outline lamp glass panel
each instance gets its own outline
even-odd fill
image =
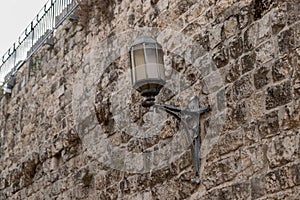
[[[164,55],[162,49],[158,49],[157,52],[158,56],[159,70],[160,78],[164,80],[165,80],[165,76],[164,61],[163,57]]]
[[[147,78],[146,73],[146,68],[145,70],[146,65],[138,65],[140,66],[136,66],[136,81],[143,80]]]
[[[158,51],[158,63],[163,65],[164,63],[163,57],[164,55],[162,49],[160,49],[156,50]]]
[[[135,67],[140,65],[144,65],[145,63],[144,50],[142,45],[139,45],[135,47],[134,50],[134,54],[133,52],[134,58],[134,63]]]
[[[159,78],[159,69],[157,64],[155,63],[148,63],[147,66],[147,70],[148,78],[157,78],[155,79]]]
[[[143,45],[138,45],[134,47],[133,48],[134,66],[135,69],[132,70],[135,72],[135,81],[143,80],[144,79],[147,77],[146,74],[144,50]]]
[[[154,45],[154,48],[146,48],[146,53],[147,63],[157,63],[156,54],[156,50]]]
[[[159,69],[157,64],[157,60],[156,53],[155,45],[151,44],[152,45],[147,45],[148,48],[146,48],[146,54],[147,70],[148,78],[159,78]]]

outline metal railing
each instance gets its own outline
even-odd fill
[[[34,54],[38,49],[53,32],[74,10],[78,5],[81,0],[48,0],[48,1],[39,12],[33,20],[27,27],[24,32],[20,35],[18,39],[8,51],[4,54],[0,60],[0,84],[2,84],[9,81],[10,77],[14,75],[28,58]]]

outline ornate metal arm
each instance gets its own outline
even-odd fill
[[[158,108],[165,111],[173,116],[182,122],[185,130],[186,136],[188,140],[189,144],[191,144],[191,150],[194,169],[196,176],[191,181],[196,183],[200,183],[200,173],[199,175],[200,167],[200,147],[201,141],[200,130],[201,132],[200,125],[200,121],[199,123],[200,116],[210,110],[210,106],[202,107],[204,108],[199,108],[199,99],[197,96],[193,96],[190,101],[188,107],[184,108],[163,104],[154,104],[153,106],[154,108]]]

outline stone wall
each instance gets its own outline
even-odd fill
[[[300,199],[300,193],[300,53],[300,0],[295,0],[143,0],[85,0],[74,13],[78,20],[66,20],[53,34],[55,46],[44,45],[19,71],[11,96],[7,95],[1,99],[0,176],[0,199]],[[189,145],[181,123],[171,116],[158,110],[142,108],[140,104],[141,96],[131,88],[128,54],[129,45],[141,34],[155,37],[164,49],[167,84],[158,96],[157,101],[184,107],[192,95],[199,95],[201,106],[210,105],[212,110],[201,117],[201,156],[200,185],[190,181],[195,177]]]

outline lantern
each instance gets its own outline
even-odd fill
[[[159,92],[165,83],[165,71],[164,66],[162,46],[154,39],[148,36],[141,36],[133,43],[130,49],[131,73],[133,88],[140,92],[142,96],[146,98],[142,105],[148,107],[154,104],[155,97]]]

